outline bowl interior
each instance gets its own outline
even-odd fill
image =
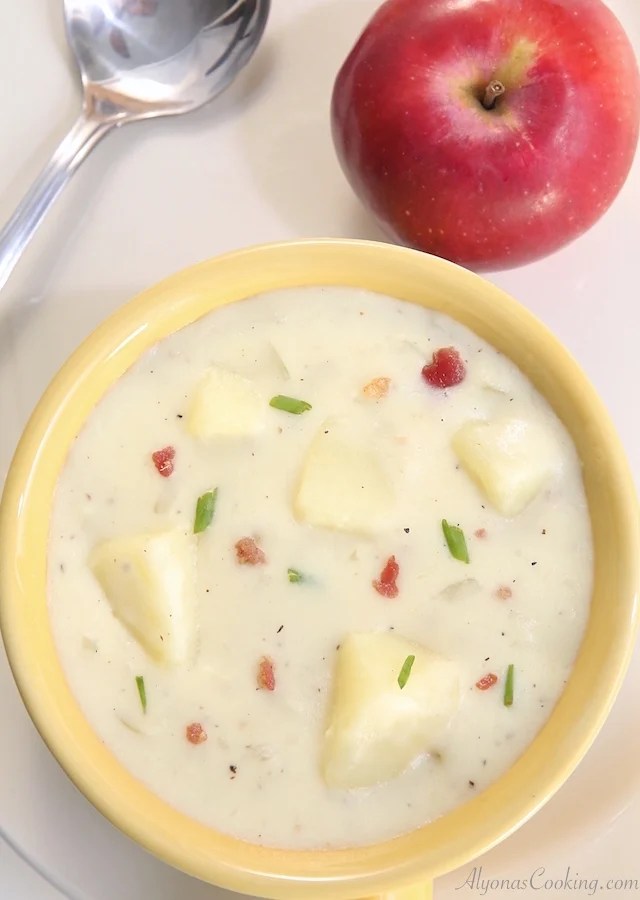
[[[104,323],[74,354],[49,387],[25,431],[8,476],[0,514],[0,622],[10,662],[26,706],[45,741],[78,787],[106,816],[138,842],[168,862],[200,878],[246,893],[275,897],[355,897],[444,872],[467,862],[509,834],[551,796],[580,761],[607,715],[630,658],[637,622],[638,550],[640,539],[635,493],[620,444],[600,401],[572,357],[531,314],[482,278],[441,260],[390,245],[344,241],[317,241],[259,247],[218,258],[185,271],[146,291]],[[590,620],[572,675],[547,724],[515,766],[493,786],[450,814],[412,833],[372,847],[317,852],[274,850],[250,845],[211,830],[171,808],[125,770],[90,729],[71,693],[57,658],[48,619],[46,596],[46,564],[49,517],[56,481],[70,445],[97,401],[143,352],[164,337],[219,306],[277,288],[319,284],[353,286],[384,293],[442,311],[464,323],[514,361],[551,404],[572,435],[582,461],[594,536],[595,578]]]

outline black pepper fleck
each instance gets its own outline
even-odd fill
[[[278,634],[283,630],[284,626],[284,624],[278,628],[278,629],[276,633]]]
[[[473,780],[469,780],[469,782],[468,782],[470,787],[473,788],[475,787],[475,782]]]
[[[531,564],[531,566],[533,566],[537,565],[537,561],[532,561]]]
[[[410,533],[410,529],[409,527],[405,527],[404,530],[405,533],[408,534]]]
[[[183,415],[181,414],[177,414],[176,418],[181,419],[183,418]]]

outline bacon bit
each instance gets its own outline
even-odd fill
[[[264,551],[258,546],[253,538],[245,537],[236,542],[235,547],[237,562],[242,565],[258,565],[265,564],[267,561]]]
[[[485,539],[487,536],[487,532],[485,528],[478,528],[474,533],[475,537],[479,539]]]
[[[453,347],[439,349],[433,353],[432,361],[424,366],[422,370],[422,376],[429,385],[436,388],[443,389],[454,386],[462,382],[466,375],[466,368],[458,350]]]
[[[399,565],[396,560],[395,556],[391,556],[388,560],[381,573],[379,578],[372,581],[373,588],[382,596],[390,599],[398,597],[399,590],[396,583],[399,573]]]
[[[505,585],[501,585],[495,592],[497,598],[501,600],[507,600],[511,598],[513,593],[510,587]]]
[[[387,395],[391,383],[391,379],[387,377],[377,377],[372,380],[363,387],[363,392],[368,398],[379,399]]]
[[[175,450],[172,446],[168,446],[152,453],[152,460],[156,469],[161,476],[167,478],[174,472],[174,465],[173,461],[177,452]]]
[[[476,688],[482,691],[488,690],[498,682],[498,676],[493,673],[489,673],[480,678],[476,683]]]
[[[274,662],[270,657],[264,656],[260,659],[258,666],[257,680],[258,688],[274,692],[276,684],[275,679]]]
[[[195,745],[203,743],[209,738],[201,723],[194,722],[186,726],[186,738],[190,743]]]

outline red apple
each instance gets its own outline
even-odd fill
[[[355,192],[397,241],[479,270],[517,266],[550,253],[583,233],[604,213],[619,192],[630,168],[638,138],[640,111],[640,79],[633,49],[615,16],[600,0],[389,0],[376,12],[337,75],[332,101],[333,136],[339,159]]]

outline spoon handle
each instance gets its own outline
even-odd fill
[[[43,218],[71,176],[95,145],[116,123],[112,120],[105,120],[84,110],[60,144],[49,161],[0,233],[0,291],[4,285]]]

